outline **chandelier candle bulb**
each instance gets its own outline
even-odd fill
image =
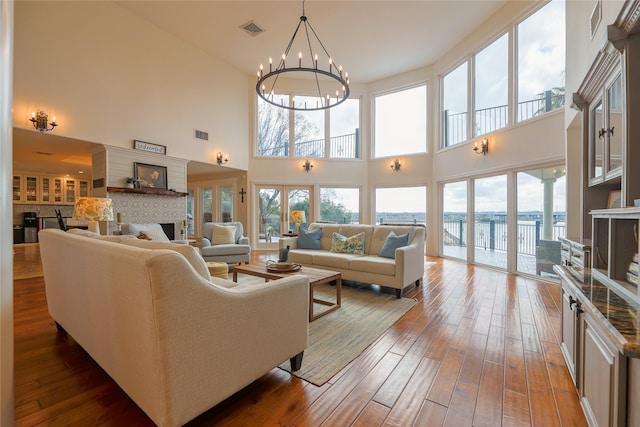
[[[301,68],[302,53],[300,51],[299,54],[299,68]]]
[[[315,66],[314,64],[315,68],[316,69],[317,69],[318,57],[317,53],[316,53],[314,58]]]
[[[272,59],[273,58],[269,57],[269,65],[270,71],[269,71],[271,74],[272,70]]]

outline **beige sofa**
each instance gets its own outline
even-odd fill
[[[158,426],[181,426],[241,389],[288,359],[298,370],[308,341],[308,278],[299,275],[250,286],[210,277],[204,261],[193,247],[178,244],[143,241],[130,236],[101,236],[82,230],[67,232],[55,229],[44,229],[39,236],[48,308],[61,333],[69,333]]]
[[[319,223],[313,223],[308,226],[308,230],[323,229],[320,241],[321,249],[298,249],[298,237],[280,238],[279,243],[280,249],[290,245],[289,260],[303,265],[341,272],[343,279],[379,285],[395,289],[397,298],[401,298],[404,289],[414,283],[416,287],[421,283],[424,271],[425,253],[425,228],[421,226],[387,225],[374,225],[354,224],[350,225]],[[349,237],[364,231],[365,235],[364,255],[360,255],[330,252],[334,232]],[[409,244],[395,250],[395,259],[377,256],[391,230],[398,235],[409,233]]]

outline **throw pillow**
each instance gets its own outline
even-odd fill
[[[364,255],[364,245],[365,233],[363,232],[350,237],[344,236],[334,231],[333,235],[331,248],[330,252],[355,254]]]
[[[409,234],[396,235],[394,231],[390,231],[388,235],[382,248],[378,254],[379,257],[382,257],[395,259],[395,250],[400,247],[407,246],[409,242]]]
[[[167,236],[163,230],[161,228],[160,230],[156,229],[149,229],[142,231],[138,236],[138,238],[156,241],[165,242],[169,242],[169,240]],[[146,237],[141,237],[141,236],[145,236]]]
[[[300,228],[299,231],[297,246],[300,249],[321,249],[320,241],[322,234],[322,228],[318,228],[311,231],[304,229]]]
[[[231,244],[235,243],[235,237],[236,227],[232,226],[213,226],[212,237],[211,245],[227,244]]]

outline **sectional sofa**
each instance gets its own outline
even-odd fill
[[[289,247],[289,261],[312,267],[341,272],[343,279],[379,285],[394,289],[399,299],[404,289],[411,285],[420,286],[424,271],[426,229],[419,225],[373,225],[355,224],[351,225],[319,223],[311,223],[307,228],[311,233],[320,234],[316,249],[309,248],[309,243],[302,248],[298,241],[308,241],[308,233],[301,229],[305,236],[285,237],[279,240],[279,248]],[[353,253],[335,252],[334,233],[348,238],[364,233],[363,253]],[[380,255],[391,234],[397,237],[406,235],[406,244],[381,256]]]

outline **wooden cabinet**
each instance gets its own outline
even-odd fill
[[[17,203],[37,203],[40,199],[40,180],[38,176],[32,175],[13,175],[12,194],[12,200]]]
[[[26,174],[17,174],[13,176],[12,191],[12,199],[14,203],[39,204],[74,204],[78,197],[87,197],[91,195],[90,181],[68,177],[41,176]]]
[[[610,342],[606,334],[602,329],[601,322],[597,320],[589,313],[585,313],[583,325],[583,343],[581,351],[582,361],[582,380],[580,388],[581,401],[587,420],[591,426],[626,426],[626,359],[619,352],[614,344]]]
[[[635,321],[639,306],[621,298],[619,294],[612,290],[605,284],[593,278],[585,282],[578,281],[565,267],[557,266],[554,269],[561,278],[562,291],[561,306],[562,325],[561,330],[561,350],[577,390],[586,419],[591,427],[619,427],[635,425],[628,420],[640,420],[640,409],[634,404],[626,404],[637,398],[640,392],[640,361],[638,357],[640,329]]]
[[[561,348],[569,370],[577,389],[580,385],[580,379],[579,375],[580,369],[580,361],[579,359],[582,327],[582,312],[581,305],[575,292],[563,283],[562,289],[561,310],[562,315],[561,344]]]

